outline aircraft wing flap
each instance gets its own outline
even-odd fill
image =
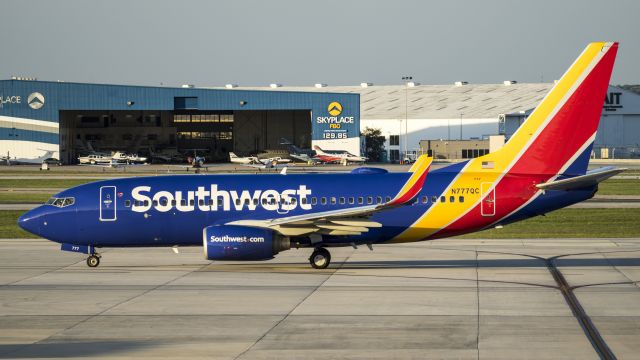
[[[625,168],[605,167],[589,171],[588,170],[587,174],[566,179],[537,184],[536,187],[542,190],[559,190],[568,191],[593,186],[628,169]]]

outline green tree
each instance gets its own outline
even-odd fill
[[[369,161],[374,162],[378,162],[382,161],[383,157],[383,153],[385,150],[384,144],[385,138],[381,133],[380,129],[366,127],[361,135],[365,137],[365,155]]]

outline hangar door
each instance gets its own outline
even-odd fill
[[[240,155],[245,155],[254,154],[261,151],[268,150],[281,149],[286,150],[286,146],[281,145],[281,139],[285,139],[302,148],[309,148],[311,145],[311,110],[266,110],[264,111],[235,111],[234,114],[235,121],[234,126],[234,151]]]

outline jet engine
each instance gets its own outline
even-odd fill
[[[205,258],[209,260],[267,260],[272,258],[281,251],[290,249],[290,239],[274,232],[268,229],[229,225],[207,226],[203,232],[203,242]]]

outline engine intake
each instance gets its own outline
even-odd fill
[[[290,249],[290,239],[276,233],[272,230],[242,226],[226,225],[212,226],[204,228],[203,235],[203,242],[205,258],[209,260],[267,260],[272,258],[281,251]]]

